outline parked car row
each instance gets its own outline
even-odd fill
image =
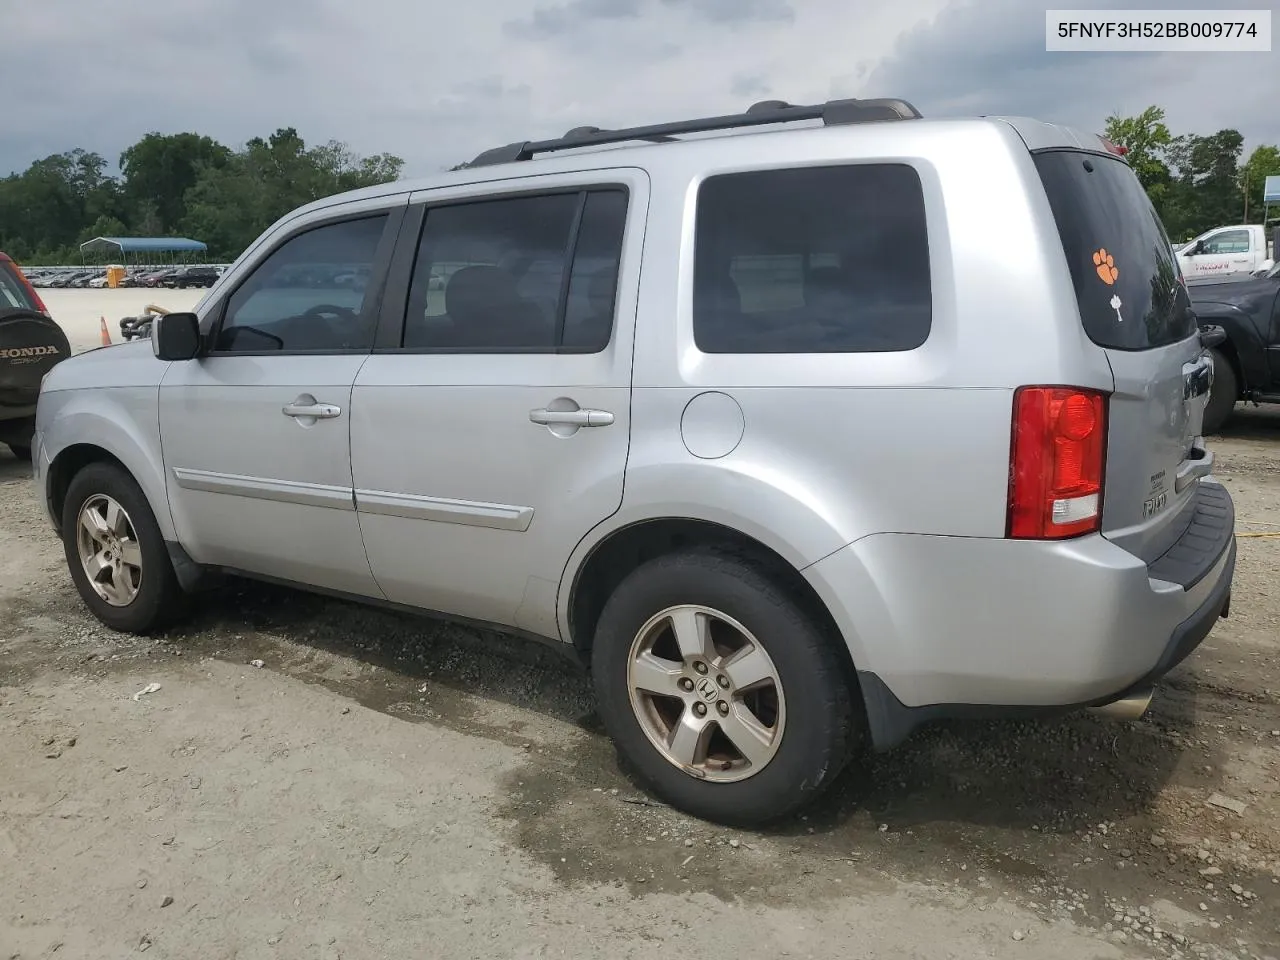
[[[128,270],[118,285],[123,287],[174,288],[211,287],[226,268],[222,265],[205,265],[201,264],[165,268],[145,267]],[[109,286],[106,268],[96,267],[77,270],[38,268],[28,271],[28,277],[33,287],[41,288],[99,288]]]

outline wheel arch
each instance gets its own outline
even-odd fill
[[[169,508],[158,435],[149,439],[127,416],[113,417],[92,409],[63,409],[52,421],[43,445],[43,455],[48,458],[44,493],[49,513],[56,529],[60,532],[62,507],[71,481],[77,472],[92,462],[113,462],[133,478],[142,490],[166,541],[175,540],[172,517]]]
[[[1214,325],[1222,327],[1227,338],[1215,348],[1227,358],[1236,377],[1241,399],[1265,377],[1265,348],[1251,317],[1233,304],[1206,303],[1195,306],[1197,321],[1201,326]]]
[[[787,590],[838,648],[848,669],[852,690],[858,687],[850,648],[832,613],[800,568],[784,556],[781,550],[727,523],[687,516],[653,516],[620,525],[599,536],[583,554],[580,562],[567,569],[561,591],[562,630],[584,663],[589,663],[595,625],[609,596],[626,575],[646,561],[681,549],[712,548],[733,554],[761,567]]]

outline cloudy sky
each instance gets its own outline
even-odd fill
[[[0,65],[0,176],[41,156],[79,146],[102,153],[114,165],[121,150],[148,131],[197,131],[232,145],[292,125],[309,141],[342,140],[362,155],[387,151],[405,158],[407,175],[430,173],[500,143],[557,134],[580,124],[621,125],[736,111],[761,98],[808,102],[848,96],[901,96],[928,115],[1021,114],[1101,130],[1106,115],[1161,104],[1175,133],[1238,128],[1249,145],[1280,142],[1280,45],[1272,53],[1228,54],[1045,53],[1044,4],[1023,0],[500,0],[184,0],[114,0],[106,6],[94,0],[0,0],[0,16],[7,39]],[[1086,0],[1075,5],[1094,9],[1144,7],[1140,0]],[[1159,9],[1213,7],[1215,0],[1162,0]],[[1268,9],[1266,0],[1216,0],[1218,6]]]

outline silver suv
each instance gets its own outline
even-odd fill
[[[1026,119],[926,120],[901,100],[794,106],[771,101],[738,115],[621,130],[578,128],[561,139],[497,147],[456,172],[344,194],[307,205],[272,225],[217,282],[193,313],[159,317],[147,342],[97,349],[54,367],[39,396],[35,474],[83,601],[110,628],[145,632],[172,621],[209,571],[227,572],[474,621],[568,644],[590,665],[602,718],[637,779],[674,805],[717,822],[755,825],[795,811],[830,783],[863,740],[883,751],[934,718],[1145,704],[1152,683],[1191,652],[1228,608],[1235,557],[1233,506],[1199,434],[1212,369],[1165,232],[1120,149],[1098,137]]]

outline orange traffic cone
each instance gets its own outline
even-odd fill
[[[112,344],[105,316],[100,316],[100,324],[101,344],[104,346],[108,346]]]

